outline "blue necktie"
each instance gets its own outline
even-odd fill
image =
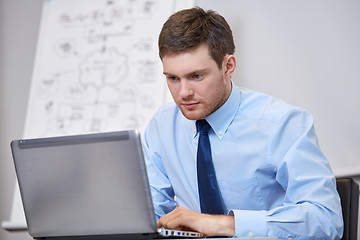
[[[210,143],[208,133],[211,127],[206,120],[202,119],[196,121],[196,125],[198,133],[200,133],[199,138],[197,156],[197,163],[198,185],[199,194],[200,200],[201,212],[209,214],[224,214],[219,190],[215,172],[212,159]]]

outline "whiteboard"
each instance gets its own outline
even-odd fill
[[[171,99],[162,72],[162,65],[158,55],[157,41],[162,25],[174,11],[193,6],[194,2],[190,0],[182,1],[166,0],[44,0],[43,9],[39,36],[24,133],[24,138],[32,138],[115,131],[130,129],[137,129],[143,132],[148,122],[163,103]],[[2,227],[9,230],[17,230],[26,229],[26,222],[18,186],[16,183],[10,222],[2,222]]]
[[[157,37],[163,23],[172,12],[174,2],[166,0],[111,1],[103,0],[49,0],[44,2],[44,6],[41,30],[32,84],[24,137],[29,138],[111,131],[129,129],[139,129],[143,131],[147,123],[157,109],[164,101],[166,86],[162,74],[161,62],[158,56]]]

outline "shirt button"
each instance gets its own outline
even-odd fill
[[[222,131],[217,132],[220,134],[218,135],[222,135],[223,134]]]
[[[196,133],[196,129],[193,129],[193,133],[195,134]]]
[[[253,238],[254,234],[253,232],[249,232],[248,234],[251,238],[252,236]]]

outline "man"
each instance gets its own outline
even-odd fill
[[[144,135],[144,150],[154,205],[159,227],[174,229],[191,229],[213,237],[217,235],[241,237],[256,236],[277,236],[281,239],[338,239],[342,236],[343,227],[340,201],[336,189],[334,177],[327,161],[319,149],[311,115],[306,111],[269,96],[235,86],[230,78],[236,66],[232,33],[225,19],[215,12],[194,8],[175,13],[165,22],[159,37],[159,53],[169,89],[176,104],[162,106],[149,124]],[[203,125],[207,129],[204,134]]]

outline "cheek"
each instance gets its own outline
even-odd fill
[[[224,95],[226,95],[226,88],[222,81],[219,78],[217,83],[212,85],[211,88],[209,88],[207,93],[208,101],[212,103],[210,104],[217,105],[224,100],[223,99]]]
[[[177,88],[176,84],[171,83],[167,82],[167,85],[170,92],[174,100],[177,98],[179,89]]]
[[[224,90],[224,86],[223,79],[219,77],[211,80],[210,83],[207,88],[207,94],[210,95],[214,96],[215,95],[224,94],[222,93]]]

